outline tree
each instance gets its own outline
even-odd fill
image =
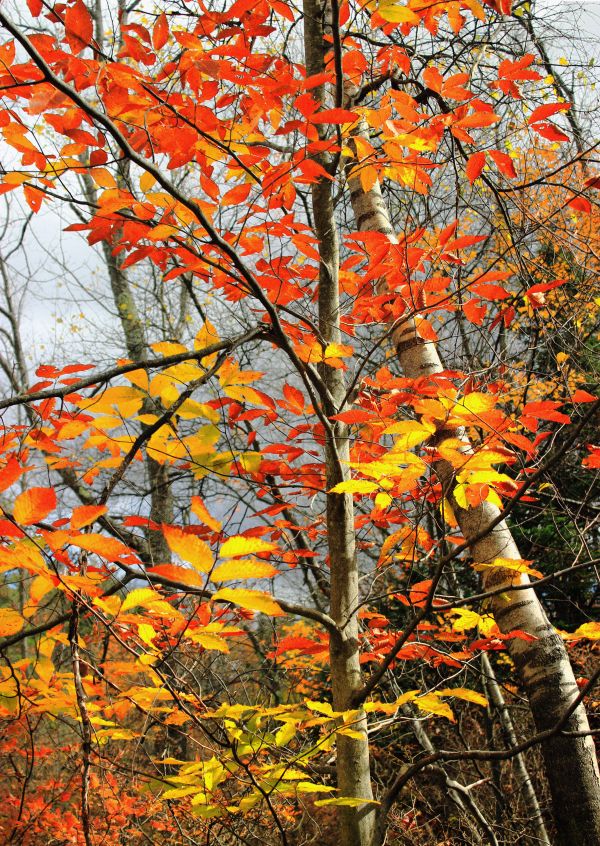
[[[523,23],[536,52],[518,55],[516,28],[476,3],[328,5],[305,0],[301,38],[293,9],[278,0],[219,7],[165,0],[157,5],[27,1],[30,18],[15,25],[3,10],[3,134],[15,160],[3,178],[3,192],[20,189],[33,213],[52,203],[77,211],[69,230],[85,232],[90,246],[100,245],[124,343],[123,356],[110,365],[43,363],[30,386],[8,274],[2,278],[16,366],[0,363],[14,394],[1,401],[6,416],[0,486],[4,493],[2,565],[8,576],[2,621],[3,705],[7,722],[33,749],[9,794],[4,826],[10,842],[37,842],[44,806],[28,806],[35,759],[44,756],[53,719],[81,770],[39,775],[69,800],[74,777],[81,787],[74,825],[84,843],[118,842],[123,817],[139,818],[142,784],[152,797],[150,816],[127,829],[134,843],[156,828],[170,838],[260,840],[268,817],[281,844],[334,807],[343,843],[379,846],[391,829],[410,831],[418,815],[393,818],[404,787],[423,772],[443,781],[451,801],[474,822],[475,842],[497,842],[494,828],[451,766],[493,766],[514,758],[542,840],[545,829],[521,753],[541,744],[560,842],[590,844],[600,834],[600,786],[584,701],[598,674],[577,685],[564,642],[597,638],[597,626],[586,621],[563,639],[549,623],[537,595],[551,580],[594,566],[586,546],[596,527],[580,509],[567,566],[556,572],[521,556],[505,519],[540,499],[555,467],[578,466],[597,408],[588,367],[559,358],[556,339],[574,331],[562,297],[590,307],[597,264],[596,175],[562,80],[543,80],[551,59],[528,14]],[[456,707],[482,708],[488,691],[507,736],[507,748],[440,746],[416,716],[454,721]],[[535,724],[519,743],[487,652],[506,647]],[[393,740],[408,725],[422,752],[375,778],[372,755],[385,752],[379,733],[389,725]],[[575,325],[584,346],[594,337],[596,310]],[[122,812],[110,798],[130,772]],[[599,458],[591,446],[582,465],[592,475]],[[577,494],[590,507],[591,486]]]

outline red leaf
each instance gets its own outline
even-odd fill
[[[25,525],[31,525],[44,519],[56,506],[56,495],[53,488],[37,487],[33,487],[16,496],[13,512],[13,516],[16,522]]]
[[[533,130],[548,140],[555,142],[568,142],[570,139],[568,135],[558,129],[554,124],[547,122],[541,122],[533,125]]]
[[[565,279],[561,279],[546,283],[539,283],[530,287],[527,291],[525,295],[526,296],[533,294],[546,292],[560,286],[566,284],[567,280]]]
[[[576,403],[584,403],[595,402],[598,398],[586,391],[582,389],[577,389],[574,393],[571,398],[571,402]]]
[[[477,325],[482,325],[487,312],[487,306],[477,299],[471,299],[463,304],[463,312],[469,321]]]
[[[224,194],[221,200],[221,206],[236,205],[246,200],[250,192],[252,187],[250,183],[246,183],[234,187]]]
[[[28,8],[33,17],[37,17],[41,14],[43,7],[42,0],[26,0]]]
[[[93,35],[93,22],[90,14],[82,0],[75,0],[75,3],[66,10],[65,15],[65,28],[67,36],[82,43],[76,45],[80,51],[91,42]]]
[[[283,393],[288,403],[288,409],[297,413],[303,413],[305,406],[305,400],[301,391],[294,387],[284,383]]]
[[[479,177],[485,165],[486,159],[486,153],[481,151],[475,153],[469,157],[466,167],[466,174],[468,179],[471,184]]]
[[[592,445],[587,445],[590,455],[585,458],[582,463],[584,467],[592,469],[600,468],[600,447]]]
[[[165,45],[169,36],[169,27],[165,13],[163,12],[158,18],[155,24],[152,34],[152,43],[155,51],[157,51]]]
[[[330,123],[335,124],[353,123],[357,120],[358,116],[355,112],[339,108],[324,110],[310,116],[309,121],[316,124]]]
[[[486,239],[488,235],[484,235],[480,236],[462,236],[446,244],[444,248],[444,252],[454,252],[454,251],[466,248]]]
[[[508,154],[497,150],[488,151],[490,156],[493,160],[500,171],[502,173],[508,178],[512,179],[518,177],[512,160]]]
[[[569,207],[574,209],[574,210],[589,214],[592,212],[592,207],[590,201],[586,198],[582,196],[577,196],[571,200],[568,204]]]
[[[571,103],[556,103],[552,104],[545,104],[536,108],[532,113],[528,119],[528,124],[530,125],[534,123],[545,119],[553,115],[562,111],[567,111],[570,107]]]
[[[11,456],[5,465],[0,471],[0,491],[4,491],[12,485],[23,474],[24,470],[20,464],[14,456]]]
[[[479,283],[472,286],[472,291],[480,297],[489,300],[500,300],[509,298],[512,295],[500,286],[491,284],[483,284]]]

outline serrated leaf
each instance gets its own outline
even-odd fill
[[[229,588],[224,588],[217,591],[213,596],[213,600],[219,600],[233,603],[247,609],[263,613],[269,616],[282,616],[284,612],[272,596],[264,592],[245,589]]]
[[[121,612],[125,612],[137,606],[146,607],[151,603],[161,599],[160,595],[157,592],[150,588],[139,588],[131,591],[127,594],[121,606]]]
[[[8,608],[0,609],[0,636],[9,636],[18,633],[24,626],[25,622],[21,615],[15,610]]]
[[[74,508],[71,517],[71,528],[76,530],[92,524],[101,516],[107,512],[107,507],[103,505],[82,505]]]
[[[163,534],[171,551],[177,555],[183,560],[189,563],[200,573],[208,573],[212,568],[214,561],[214,556],[209,546],[203,541],[195,535],[176,527],[163,524],[162,528]]]
[[[56,506],[56,495],[53,488],[41,487],[33,487],[18,495],[15,500],[13,511],[14,520],[21,525],[30,525],[43,520]]]
[[[277,551],[278,548],[276,544],[258,538],[239,536],[233,536],[223,543],[220,549],[220,556],[224,558],[233,558],[253,554]]]
[[[211,575],[211,579],[216,582],[220,581],[252,579],[269,578],[275,575],[279,572],[276,568],[266,562],[250,559],[245,560],[231,559],[224,562],[215,568]]]
[[[475,691],[465,688],[445,688],[436,691],[436,694],[440,697],[454,697],[480,705],[484,707],[489,703],[485,696]]]

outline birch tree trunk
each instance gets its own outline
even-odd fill
[[[495,568],[484,571],[483,584],[485,590],[507,586],[507,591],[495,597],[492,604],[495,619],[503,633],[518,629],[535,636],[535,642],[516,638],[506,643],[526,690],[536,727],[539,731],[552,728],[566,712],[579,692],[564,643],[550,624],[534,590],[509,591],[509,586],[514,583],[514,572]],[[569,718],[563,730],[543,742],[543,751],[560,843],[564,846],[589,846],[600,843],[600,779],[594,747],[584,706],[580,704]],[[453,498],[454,470],[449,462],[441,460],[435,463],[434,468],[451,503],[463,535],[468,540],[489,529],[485,537],[472,545],[471,552],[477,562],[486,563],[498,558],[520,560],[521,556],[509,529],[504,520],[491,528],[500,511],[493,503],[485,502],[476,508],[462,509]],[[435,344],[424,340],[418,333],[419,315],[415,315],[392,330],[391,335],[402,369],[408,378],[415,379],[439,373],[443,369]],[[368,193],[363,190],[359,178],[350,171],[347,182],[356,225],[360,231],[374,231],[387,235],[392,243],[397,243],[378,182]],[[383,292],[386,283],[383,278],[378,284]],[[521,575],[521,584],[529,581],[526,575]],[[441,437],[458,434],[446,432]],[[470,447],[465,439],[465,450]]]
[[[355,541],[354,508],[352,494],[327,494],[327,529],[330,575],[330,615],[340,629],[330,634],[330,668],[334,711],[350,710],[353,695],[362,685],[362,676],[359,658],[358,622],[359,588]],[[319,330],[324,343],[339,343],[341,339],[339,319],[339,250],[331,182],[324,178],[312,185],[312,210],[314,231],[319,241],[319,291],[318,300]],[[337,785],[342,796],[372,799],[369,752],[366,717],[361,713],[353,727],[364,735],[362,740],[338,734],[336,744]],[[304,0],[304,26],[306,65],[309,76],[323,71],[325,47],[323,25],[323,7],[318,0]],[[349,478],[348,462],[350,457],[347,425],[332,420],[332,431],[325,434],[326,490]],[[366,804],[357,808],[339,807],[340,843],[344,846],[371,846],[375,821],[374,805]],[[330,407],[325,409],[328,418],[342,410],[346,389],[343,370],[322,365],[321,376],[330,396]],[[315,98],[324,101],[325,91],[323,86],[312,91]],[[325,165],[326,161],[318,157],[319,164]]]

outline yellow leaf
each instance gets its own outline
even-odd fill
[[[326,347],[323,353],[323,360],[326,361],[330,358],[336,358],[349,356],[353,355],[354,351],[353,346],[335,343],[329,343]]]
[[[479,571],[483,571],[496,568],[514,572],[519,574],[524,573],[538,578],[542,578],[542,573],[530,567],[532,561],[520,559],[515,559],[497,558],[491,561],[483,563],[476,563],[473,565],[475,570]]]
[[[220,342],[220,338],[213,324],[207,319],[203,326],[197,334],[194,343],[194,349],[198,351]],[[211,367],[216,359],[217,353],[215,353],[201,360],[205,367]]]
[[[316,793],[314,792],[329,793],[335,791],[336,788],[330,786],[318,784],[308,781],[302,781],[294,785],[297,791],[301,793]]]
[[[393,2],[393,0],[381,0],[377,7],[377,11],[385,21],[396,23],[410,23],[416,25],[420,24],[420,18],[409,8]]]
[[[75,403],[81,409],[97,414],[111,415],[116,407],[123,418],[130,418],[138,412],[143,402],[143,395],[136,387],[114,386],[106,389],[96,396],[84,398]]]
[[[128,593],[121,606],[121,612],[125,612],[137,606],[146,607],[151,603],[161,599],[158,593],[150,588],[142,588],[138,589],[134,589]]]
[[[437,696],[444,697],[454,697],[486,707],[488,702],[485,696],[475,691],[464,688],[446,688],[436,691]]]
[[[466,609],[458,608],[447,613],[458,616],[457,619],[452,622],[452,628],[456,631],[464,631],[478,626],[482,618],[478,613]]]
[[[202,500],[199,496],[193,496],[191,499],[191,510],[202,523],[207,526],[215,532],[221,531],[222,527],[222,523],[213,517],[208,511]]]
[[[600,639],[600,623],[596,622],[583,623],[575,632],[575,635],[579,637],[594,640]]]
[[[153,627],[149,624],[145,623],[140,623],[138,626],[138,633],[141,640],[146,644],[151,647],[153,646],[153,640],[157,634]]]
[[[230,385],[225,388],[225,394],[230,398],[242,403],[248,403],[260,406],[265,406],[265,400],[257,391],[250,387],[241,385]]]
[[[258,553],[273,552],[278,549],[277,545],[255,537],[233,536],[223,543],[220,549],[220,557],[225,558],[239,557]]]
[[[163,525],[162,529],[164,536],[171,551],[190,564],[199,572],[204,573],[208,573],[212,567],[214,559],[213,554],[209,546],[197,536],[176,527]]]
[[[139,185],[141,192],[145,193],[151,190],[157,179],[148,171],[144,171],[139,180]]]
[[[35,577],[30,584],[29,593],[29,598],[32,603],[37,604],[42,598],[56,587],[54,579],[50,575],[40,574]]]
[[[244,608],[266,614],[270,616],[280,616],[284,613],[276,601],[269,594],[259,591],[243,589],[224,588],[217,591],[213,596],[213,600],[220,600],[234,603]]]
[[[25,621],[19,613],[12,609],[8,608],[0,609],[0,636],[8,636],[16,634],[24,627]]]
[[[422,696],[416,697],[413,701],[418,708],[423,711],[445,717],[451,721],[454,721],[454,716],[452,711],[447,703],[441,701],[437,695],[433,693],[427,693]]]
[[[358,170],[358,173],[362,189],[364,193],[369,193],[374,187],[378,180],[378,176],[377,169],[371,165],[365,164],[367,165],[360,165],[359,168],[352,171],[352,176],[354,176]]]
[[[209,420],[213,423],[219,422],[219,412],[204,403],[200,403],[191,399],[186,399],[179,407],[176,414],[183,419],[195,419],[199,417],[203,417]]]
[[[379,484],[365,480],[352,479],[338,483],[328,493],[356,493],[367,494],[379,490]]]
[[[435,424],[424,421],[401,421],[390,425],[384,430],[384,434],[391,434],[398,435],[395,441],[393,452],[406,451],[428,439],[435,431]]]
[[[268,563],[263,561],[248,559],[242,560],[230,559],[217,566],[210,576],[213,581],[221,581],[251,579],[269,578],[279,573],[277,569]]]
[[[229,652],[229,648],[225,640],[218,635],[199,630],[190,630],[192,631],[187,631],[185,636],[193,642],[200,644],[204,649],[217,651],[225,653]]]

